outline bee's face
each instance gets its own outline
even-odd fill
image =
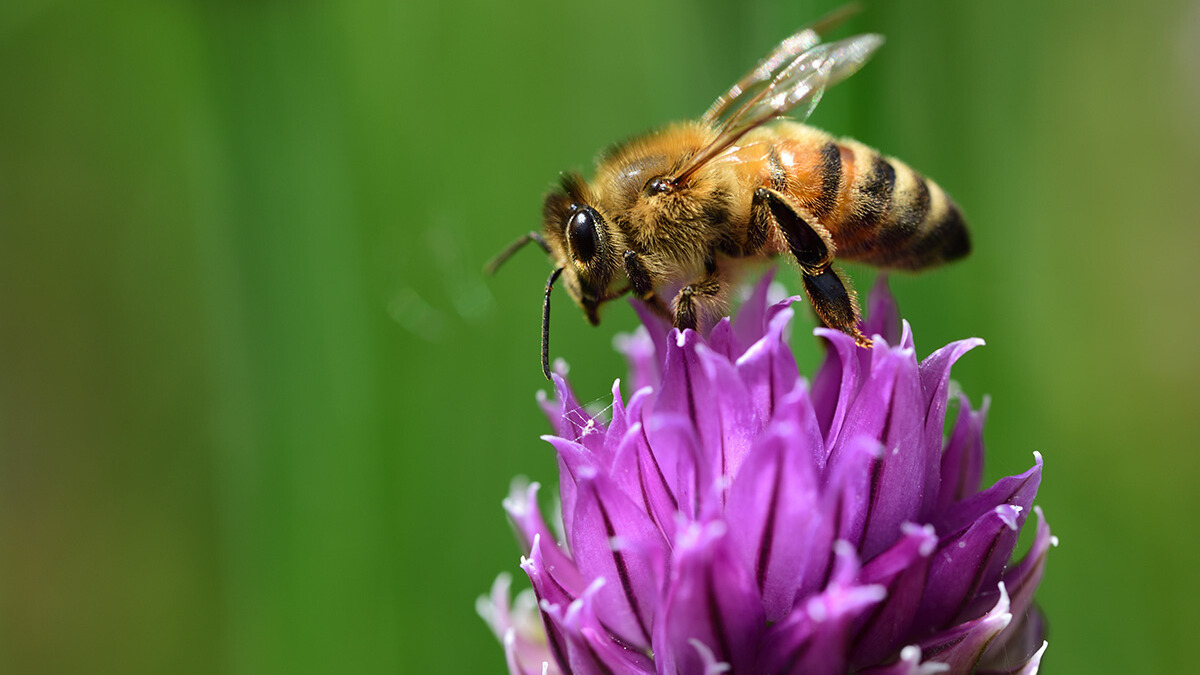
[[[616,232],[599,208],[589,203],[579,182],[564,179],[567,190],[549,194],[545,200],[543,229],[545,239],[563,271],[561,276],[568,293],[583,310],[592,325],[599,324],[598,306],[610,297],[608,291],[616,272],[620,268],[619,249]]]

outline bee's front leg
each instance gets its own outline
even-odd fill
[[[629,279],[633,294],[666,319],[670,317],[670,313],[662,299],[655,292],[654,281],[638,254],[632,250],[626,250],[623,261],[626,274]]]
[[[768,220],[782,232],[791,252],[799,263],[806,292],[815,311],[824,324],[852,336],[860,346],[869,347],[872,341],[865,337],[858,328],[860,317],[856,294],[832,267],[835,246],[828,231],[815,221],[810,224],[782,194],[766,188],[760,188],[755,192],[752,209],[755,220]]]
[[[710,258],[706,262],[704,276],[698,280],[686,285],[680,290],[675,299],[674,326],[682,330],[689,328],[694,330],[698,328],[700,317],[699,304],[704,300],[720,296],[721,286],[716,265],[714,259]]]

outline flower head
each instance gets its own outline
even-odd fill
[[[1032,602],[1053,537],[1033,500],[1041,478],[1042,458],[1035,453],[1033,468],[981,490],[985,406],[976,411],[963,396],[949,437],[943,435],[952,364],[981,340],[956,341],[918,362],[911,333],[882,282],[873,290],[864,333],[875,336],[875,348],[863,349],[842,332],[817,328],[830,349],[811,383],[801,378],[785,337],[794,298],[768,303],[769,277],[759,283],[734,320],[722,319],[707,336],[675,330],[641,307],[644,329],[618,343],[631,365],[634,393],[626,400],[616,382],[608,421],[582,407],[563,377],[555,375],[556,401],[542,401],[556,434],[544,437],[556,450],[560,467],[561,537],[551,532],[537,504],[538,484],[517,484],[505,504],[526,553],[521,565],[534,587],[510,610],[506,575],[479,608],[504,643],[510,673],[592,673],[1035,673],[1045,648],[1043,620]],[[1038,514],[1035,540],[1023,559],[1010,565],[1019,532],[1031,510]]]

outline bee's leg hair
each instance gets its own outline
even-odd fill
[[[804,269],[802,277],[805,289],[811,304],[824,324],[852,336],[860,347],[871,347],[872,341],[863,335],[858,327],[859,311],[856,294],[832,267],[827,267],[816,274]]]
[[[858,326],[860,315],[855,290],[831,267],[836,247],[828,231],[815,220],[811,223],[805,220],[782,194],[766,188],[760,188],[755,192],[753,209],[760,212],[767,210],[787,242],[790,249],[800,266],[805,289],[811,303],[818,316],[825,325],[852,336],[860,346],[869,347],[872,342],[862,334]]]
[[[711,257],[706,263],[705,275],[700,279],[685,286],[681,289],[675,299],[674,326],[680,329],[698,329],[701,316],[698,305],[705,299],[717,297],[721,291],[721,287],[716,265]]]
[[[662,299],[655,292],[653,279],[638,254],[632,250],[626,250],[623,261],[626,274],[630,282],[634,295],[659,314],[665,318],[670,318],[670,313]]]

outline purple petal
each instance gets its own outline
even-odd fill
[[[938,531],[950,534],[962,529],[996,506],[1003,504],[1016,504],[1026,511],[1031,508],[1033,499],[1040,484],[1043,462],[1040,452],[1034,452],[1035,461],[1034,466],[1022,474],[1002,478],[985,491],[976,494],[963,501],[955,503],[935,520],[934,524]],[[1021,514],[1023,523],[1025,514]]]
[[[660,380],[661,364],[665,363],[665,351],[669,334],[672,330],[671,324],[647,304],[635,299],[630,302],[647,333],[656,356],[653,362],[659,366],[656,370],[651,382],[655,383]]]
[[[857,353],[860,349],[851,337],[839,331],[825,328],[815,328],[814,335],[825,338],[831,348],[827,349],[826,356],[813,380],[812,396],[826,441],[826,446],[832,448],[839,439],[845,417],[858,394],[864,378],[863,369]]]
[[[921,388],[925,404],[924,416],[925,420],[924,446],[927,457],[925,465],[926,471],[924,482],[927,488],[918,517],[924,522],[934,510],[938,499],[942,442],[949,388],[950,368],[961,356],[977,346],[984,345],[983,339],[974,338],[953,342],[930,355],[919,366]]]
[[[772,267],[756,282],[751,293],[739,309],[733,321],[733,332],[741,354],[761,338],[767,330],[768,326],[766,318],[768,303],[768,291],[775,275],[776,268]]]
[[[719,455],[712,457],[712,474],[726,481],[737,474],[755,436],[761,428],[761,422],[755,419],[752,408],[748,403],[750,396],[741,377],[732,363],[701,345],[697,351],[704,371],[706,386],[713,395],[704,416],[714,419],[716,432],[719,439]],[[705,449],[714,447],[706,444]]]
[[[651,512],[664,532],[673,532],[678,516],[694,521],[699,515],[703,493],[714,485],[716,479],[708,473],[709,465],[704,458],[695,429],[689,420],[678,415],[656,414],[642,421],[642,427],[648,439],[648,452],[642,460],[642,473],[658,492],[657,503],[669,502],[673,505],[670,511],[660,511],[656,506]]]
[[[701,496],[706,496],[712,480],[733,475],[747,451],[754,431],[752,414],[746,402],[748,395],[732,364],[704,346],[698,332],[688,331],[671,333],[675,340],[668,347],[667,361],[662,389],[655,405],[655,415],[673,415],[686,418],[697,432],[699,447],[703,452],[702,470],[706,471]]]
[[[944,512],[952,504],[978,492],[981,486],[983,471],[984,447],[982,435],[990,400],[986,397],[979,411],[973,411],[966,396],[960,396],[960,410],[950,438],[942,455],[940,473],[941,478],[935,512]]]
[[[614,413],[614,420],[610,423],[609,432],[610,437],[614,437],[614,431],[619,426],[624,427],[619,438],[611,438],[606,440],[617,448],[608,473],[627,496],[642,505],[645,511],[650,512],[650,506],[647,500],[639,463],[639,456],[643,451],[648,452],[648,440],[645,436],[641,423],[643,403],[653,393],[649,388],[636,391],[629,406],[624,412],[623,418],[619,424]]]
[[[937,667],[937,663],[932,666],[922,666],[922,654],[920,648],[915,645],[909,645],[901,649],[897,661],[886,665],[871,667],[856,672],[860,675],[932,675],[945,672],[945,668]]]
[[[565,627],[566,619],[566,609],[562,606],[543,603],[542,614],[548,633],[556,634],[561,642],[562,653],[554,653],[560,669],[573,675],[605,675],[609,673],[592,652],[590,647],[580,634],[567,632]]]
[[[601,673],[610,673],[649,674],[654,673],[654,663],[648,653],[631,649],[626,645],[616,642],[601,622],[596,611],[597,597],[604,585],[603,579],[596,579],[581,598],[570,604],[562,622],[569,634],[581,636],[589,651],[590,658],[602,665]]]
[[[833,569],[833,542],[837,540],[845,541],[857,548],[861,544],[870,496],[870,478],[881,457],[882,447],[873,439],[861,437],[840,446],[836,454],[831,454],[825,473],[821,504],[821,516],[814,531],[812,549],[808,555],[823,558],[823,563],[806,565],[804,580],[801,585],[801,593],[812,593],[824,588]]]
[[[627,430],[619,446],[609,475],[625,495],[640,505],[645,512],[651,513],[651,506],[646,493],[645,482],[639,461],[639,456],[648,452],[648,440],[645,436],[641,422],[637,422]]]
[[[604,467],[600,465],[595,456],[583,445],[575,441],[556,436],[545,435],[540,438],[552,446],[563,463],[564,473],[573,483],[578,481],[578,476],[583,472],[601,472]]]
[[[1037,675],[1040,667],[1040,662],[1048,646],[1048,642],[1043,640],[1041,644],[1026,661],[1017,665],[1010,669],[995,669],[981,665],[980,668],[976,671],[978,675]]]
[[[906,406],[901,412],[907,413],[911,410],[919,410],[919,384],[915,356],[878,343],[871,349],[872,359],[861,387],[850,401],[838,441],[851,439],[860,436],[867,436],[883,442],[892,418],[893,399],[901,397]],[[897,391],[898,385],[903,391]]]
[[[724,317],[713,325],[713,329],[709,331],[706,343],[709,349],[719,354],[723,358],[729,362],[738,358],[737,338],[733,336],[733,326],[730,322],[730,317]]]
[[[567,668],[571,663],[568,653],[570,649],[568,645],[569,639],[561,621],[562,609],[575,599],[557,585],[548,573],[546,565],[541,553],[541,538],[535,538],[529,556],[521,560],[521,566],[529,578],[539,601],[539,608],[546,633],[548,647],[556,662],[562,667]]]
[[[672,489],[672,482],[651,447],[644,425],[640,422],[631,427],[614,465],[618,470],[615,474],[627,495],[636,502],[640,500],[642,507],[650,516],[668,542],[673,536],[679,510],[679,505]]]
[[[657,608],[658,591],[664,578],[667,544],[655,524],[606,476],[587,472],[578,477],[579,490],[573,529],[566,533],[579,570],[585,579],[604,578],[610,582],[596,595],[597,611],[603,622],[616,637],[628,644],[640,647],[649,647],[651,635],[650,631]]]
[[[1046,622],[1041,612],[1036,607],[1028,609],[1026,614],[1018,617],[998,636],[989,645],[979,663],[977,672],[998,675],[1013,675],[1017,673],[1035,673],[1046,646]]]
[[[796,363],[791,351],[784,340],[784,333],[794,313],[789,309],[776,315],[763,338],[748,346],[736,362],[737,374],[746,385],[748,402],[758,428],[772,418],[782,399],[792,391],[800,380]]]
[[[880,662],[893,654],[909,631],[925,588],[931,555],[936,548],[937,538],[931,526],[919,527],[908,522],[902,529],[904,536],[889,549],[867,563],[859,577],[863,584],[878,584],[887,590],[887,602],[877,606],[860,621],[857,627],[853,650],[855,666],[864,666]]]
[[[923,446],[924,412],[917,365],[913,351],[906,349],[893,349],[880,342],[873,348],[871,372],[846,417],[839,441],[863,437],[876,439],[884,445],[884,452],[879,462],[873,466],[870,497],[866,509],[866,527],[860,551],[866,560],[874,557],[898,537],[900,523],[916,520],[923,500],[929,471],[926,465],[933,461],[935,471],[937,457],[930,457]],[[836,445],[831,453],[839,452]]]
[[[731,362],[737,359],[741,352],[734,334],[731,322],[727,316],[717,322],[707,334],[706,343],[708,348],[726,360]]]
[[[585,583],[569,554],[558,544],[546,525],[537,502],[537,494],[540,486],[537,482],[524,486],[514,481],[510,496],[504,500],[503,505],[522,540],[522,550],[531,551],[535,540],[540,538],[543,543],[543,549],[540,555],[544,557],[549,568],[555,571],[556,582],[571,598],[576,597],[585,589]]]
[[[770,325],[780,313],[789,309],[794,304],[799,303],[804,304],[806,301],[803,295],[793,295],[784,297],[768,306],[765,316],[766,325]],[[768,297],[770,294],[770,288],[768,288]]]
[[[672,331],[666,349],[665,370],[654,410],[655,414],[669,414],[683,418],[698,429],[703,418],[707,418],[705,406],[713,392],[698,391],[705,377],[695,347],[702,341],[698,333],[689,331]],[[715,434],[711,426],[707,433],[699,431],[702,442]]]
[[[885,598],[886,591],[881,586],[856,584],[852,581],[858,570],[858,563],[852,546],[840,541],[836,549],[838,561],[831,583],[822,593],[800,600],[794,610],[781,622],[773,626],[768,633],[757,672],[786,673],[809,675],[835,675],[847,672],[847,654],[852,624],[865,612]]]
[[[501,637],[512,625],[509,598],[512,579],[510,573],[504,572],[497,576],[488,595],[477,598],[476,605],[477,612],[497,637]]]
[[[509,670],[510,675],[560,675],[561,671],[553,660],[553,656],[546,651],[546,659],[539,661],[526,657],[520,641],[515,632],[510,630],[503,635],[501,639],[505,654],[506,664]]]
[[[901,339],[901,318],[897,304],[888,287],[888,279],[886,274],[880,272],[868,296],[868,310],[866,319],[863,323],[861,330],[866,336],[881,335],[888,344],[899,344]]]
[[[617,378],[612,387],[613,402],[610,409],[610,418],[605,431],[604,440],[605,452],[610,463],[616,450],[624,436],[630,423],[620,389],[621,380]]]
[[[1040,583],[1043,575],[1048,552],[1051,547],[1058,545],[1058,539],[1052,535],[1041,507],[1033,507],[1037,518],[1037,525],[1035,539],[1030,549],[1018,564],[1007,570],[1003,578],[1006,588],[1010,590],[1011,606],[1015,616],[1022,616],[1032,605],[1034,592]]]
[[[589,642],[579,630],[579,615],[582,610],[584,600],[578,599],[566,604],[552,603],[542,600],[541,605],[541,612],[548,634],[556,635],[553,652],[561,668],[568,673],[590,675],[606,675],[611,672],[601,660]],[[592,595],[604,583],[602,579],[596,579],[587,591]]]
[[[1046,559],[1049,548],[1057,545],[1057,540],[1051,533],[1040,507],[1034,507],[1038,522],[1034,542],[1024,558],[1004,574],[1004,586],[1010,593],[1011,612],[1017,620],[996,639],[983,659],[988,669],[1003,672],[1017,670],[1030,660],[1045,640],[1045,623],[1040,611],[1033,604],[1033,595],[1042,578]]]
[[[704,645],[718,661],[728,663],[734,672],[751,672],[765,624],[758,592],[751,571],[742,565],[732,549],[723,521],[715,521],[705,525],[693,523],[680,531],[675,543],[671,572],[664,605],[655,626],[654,653],[659,673],[689,673],[706,672],[705,659],[693,645],[695,640]]]
[[[766,619],[772,622],[781,620],[792,608],[808,562],[816,523],[821,515],[817,507],[819,495],[816,475],[809,449],[821,443],[820,431],[813,418],[811,425],[803,428],[789,424],[778,424],[759,438],[732,486],[726,517],[729,522],[738,524],[730,534],[743,564],[755,572],[755,580],[761,592]]]
[[[919,609],[916,625],[934,627],[947,625],[953,620],[960,620],[967,614],[972,614],[971,605],[994,566],[1001,565],[1007,561],[1016,540],[1020,507],[1004,504],[994,508],[965,530],[944,538],[932,558],[926,592]],[[918,632],[915,637],[924,637]]]
[[[613,343],[616,350],[626,358],[631,376],[631,385],[635,391],[647,387],[653,387],[659,383],[662,363],[657,347],[645,326],[640,326],[631,334],[618,334],[614,339]]]
[[[802,380],[798,380],[792,390],[785,394],[777,406],[771,424],[793,425],[802,431],[794,444],[796,452],[801,453],[814,469],[818,478],[825,473],[829,454],[824,446],[823,437],[813,404],[807,388],[807,384]]]
[[[1008,562],[1016,543],[1019,531],[1029,513],[1041,479],[1042,461],[1040,453],[1035,452],[1035,465],[1023,474],[1004,478],[988,489],[952,506],[933,523],[936,529],[948,538],[953,538],[968,527],[972,527],[1000,507],[1013,507],[1015,514],[1012,530],[1000,530],[985,567],[976,571],[980,576],[979,583],[981,588],[994,588]],[[972,604],[963,608],[963,617],[975,616],[984,611],[995,600],[994,595],[986,593],[973,600]]]
[[[928,660],[948,665],[951,673],[971,673],[990,643],[1011,622],[1012,616],[1009,612],[1008,596],[1001,583],[999,590],[999,597],[994,607],[982,617],[956,626],[922,642],[921,646]]]
[[[478,598],[476,605],[477,611],[501,641],[504,648],[506,661],[510,675],[541,675],[544,662],[549,665],[548,672],[559,673],[545,639],[545,632],[541,618],[537,611],[537,601],[531,589],[524,591],[517,596],[514,607],[509,604],[509,593],[512,579],[510,574],[502,573],[497,578],[488,597]]]
[[[730,668],[729,664],[719,660],[714,652],[706,645],[697,639],[692,639],[688,642],[696,651],[701,661],[703,669],[702,671],[698,671],[697,675],[718,675],[729,672]]]
[[[598,447],[602,450],[600,454],[584,444],[557,436],[543,436],[542,438],[553,446],[558,454],[560,473],[560,498],[563,505],[564,530],[570,532],[575,511],[576,490],[577,477],[581,471],[604,472],[612,473],[622,438],[615,436],[628,422],[626,412],[620,404],[620,398],[617,394],[614,399],[614,423],[603,434],[606,438],[600,443],[592,443],[592,447]],[[634,416],[640,415],[643,404],[648,395],[648,389],[634,394],[629,411]],[[614,385],[614,393],[618,390],[619,382]],[[596,431],[592,438],[601,433]]]
[[[559,496],[561,504],[564,532],[572,531],[577,495],[577,476],[581,470],[594,471],[598,469],[594,457],[582,444],[556,436],[545,435],[540,438],[553,446],[556,452],[559,471]]]
[[[556,434],[572,441],[580,440],[580,433],[592,417],[584,410],[571,387],[564,377],[557,372],[553,372],[550,377],[554,384],[554,401],[547,401],[544,394],[539,393],[540,404]]]
[[[556,404],[550,404],[544,401],[544,395],[539,396],[540,402],[558,436],[582,443],[594,452],[603,453],[604,423],[586,411],[580,404],[566,380],[555,372],[552,376],[556,390]]]

